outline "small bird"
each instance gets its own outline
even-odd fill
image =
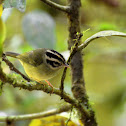
[[[31,79],[36,81],[40,83],[41,83],[42,80],[45,80],[48,84],[48,85],[52,87],[52,89],[53,91],[53,86],[51,84],[48,80],[49,79],[55,76],[61,68],[70,66],[66,63],[66,62],[64,58],[61,54],[56,51],[51,49],[39,48],[40,49],[31,50],[33,51],[26,52],[22,54],[20,54],[13,52],[5,52],[4,54],[7,56],[13,57],[18,59],[21,63],[23,66],[26,73]]]

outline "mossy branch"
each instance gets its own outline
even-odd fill
[[[74,46],[71,47],[71,52],[69,57],[67,61],[67,65],[68,63],[69,65],[72,58],[77,51],[79,44],[79,42],[81,38],[83,35],[82,33],[78,33],[77,35],[76,33],[76,39],[72,40],[76,42],[73,43],[75,43]],[[65,76],[66,78],[67,67],[65,67],[62,75],[60,88],[61,92],[61,99],[63,99],[63,95],[64,85]]]
[[[11,77],[5,74],[2,69],[1,66],[1,61],[0,63],[0,78],[3,83],[4,81],[3,85],[8,84],[13,86],[14,88],[19,87],[21,89],[25,89],[31,91],[35,90],[39,90],[44,92],[47,93],[55,94],[61,97],[61,91],[59,89],[55,88],[53,88],[53,92],[52,93],[52,88],[49,86],[48,85],[46,86],[42,84],[35,82],[28,82],[24,80],[24,81],[16,79],[18,78],[13,78],[11,75]],[[80,109],[89,116],[90,114],[88,111],[88,109],[83,107],[82,105],[73,98],[67,93],[64,91],[63,94],[64,98],[63,96],[64,101],[65,101],[70,104],[76,108]],[[9,65],[8,63],[7,65]],[[12,63],[11,65],[13,65]]]
[[[23,74],[17,69],[15,68],[13,64],[9,61],[4,53],[2,55],[2,61],[3,61],[9,66],[10,70],[11,70],[17,73],[18,74],[20,74],[23,78],[29,82],[30,82],[30,79]]]

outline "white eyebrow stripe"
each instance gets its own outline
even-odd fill
[[[46,55],[46,59],[52,61],[56,62],[61,63],[59,60],[51,57],[51,58],[47,56]]]
[[[57,54],[51,51],[52,50],[47,50],[47,52],[51,53],[55,55]]]
[[[62,61],[66,61],[65,60],[64,58],[59,55],[62,55],[55,51],[56,52],[54,52],[50,50],[48,50],[45,52],[51,53],[55,55],[61,59]],[[53,57],[52,56],[52,58],[53,58]]]

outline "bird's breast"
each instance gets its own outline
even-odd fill
[[[26,63],[22,63],[22,64],[27,75],[32,79],[38,81],[47,80],[51,78],[56,75],[56,73],[59,71],[57,70],[55,71],[46,66],[44,65],[46,64],[42,64],[36,67],[32,65]]]

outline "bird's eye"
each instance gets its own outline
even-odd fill
[[[48,65],[49,65],[54,68],[56,68],[62,65],[61,64],[61,63],[55,61],[49,60],[47,59],[46,61]]]
[[[57,67],[61,66],[61,64],[57,62],[53,62],[53,67]]]

